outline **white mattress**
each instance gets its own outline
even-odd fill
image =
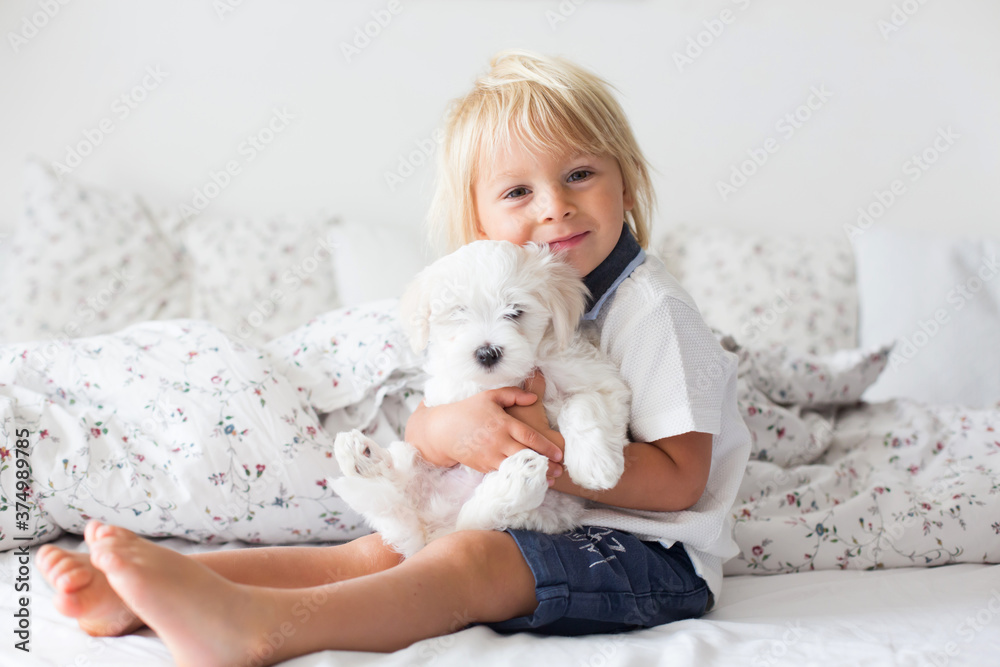
[[[782,575],[725,577],[723,596],[712,612],[703,618],[630,633],[579,638],[542,637],[526,634],[502,636],[484,627],[471,628],[450,636],[427,640],[390,655],[332,651],[313,654],[283,664],[301,667],[344,665],[412,665],[416,664],[506,666],[530,659],[533,664],[594,666],[625,665],[732,665],[737,666],[894,665],[905,667],[975,665],[1000,666],[1000,565],[958,564],[931,568],[907,568],[872,571],[819,571]],[[90,638],[53,609],[49,587],[35,570],[32,575],[32,653],[13,650],[14,558],[10,552],[0,554],[4,594],[0,596],[0,616],[7,620],[0,658],[2,666],[134,665],[153,666],[174,664],[161,641],[149,630],[121,638]],[[184,553],[207,549],[176,538],[161,542]],[[78,537],[64,537],[55,543],[65,548],[84,549]]]

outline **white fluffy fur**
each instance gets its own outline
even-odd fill
[[[572,268],[543,246],[520,246],[504,241],[480,241],[466,245],[423,270],[408,288],[400,303],[403,326],[415,350],[427,348],[429,377],[425,392],[426,406],[456,402],[487,389],[521,385],[538,367],[546,377],[544,407],[549,420],[565,438],[564,466],[573,480],[584,488],[599,490],[614,487],[623,472],[630,394],[615,366],[576,329],[585,307],[587,290]],[[399,552],[408,557],[432,540],[456,530],[522,528],[551,533],[565,532],[578,525],[584,500],[548,489],[546,478],[548,459],[528,448],[504,460],[498,470],[484,475],[462,465],[442,469],[427,463],[410,443],[394,442],[386,449],[357,431],[337,434],[334,453],[344,475],[332,481],[333,489]],[[495,363],[488,365],[477,357],[477,351],[494,345]]]

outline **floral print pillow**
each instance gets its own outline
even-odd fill
[[[751,233],[720,228],[698,229],[683,226],[671,229],[651,248],[694,299],[707,323],[747,344],[762,347],[772,343],[787,344],[807,352],[818,354],[858,347],[858,301],[853,254],[848,242],[841,238],[808,238],[777,234]]]
[[[874,383],[885,368],[894,344],[891,343],[867,350],[857,349],[841,350],[831,354],[819,355],[798,352],[787,346],[774,346],[764,349],[741,349],[740,357],[752,361],[747,368],[750,382],[778,404],[794,404],[806,408],[834,405],[850,405],[858,402],[867,387]]]
[[[259,345],[288,332],[315,316],[338,307],[340,303],[333,264],[335,240],[333,232],[339,220],[333,215],[322,214],[311,218],[277,217],[257,219],[191,220],[180,232],[184,256],[191,278],[191,317],[207,319],[240,340]]]
[[[315,318],[286,335],[273,340],[264,347],[278,371],[290,380],[310,406],[319,413],[329,413],[323,423],[333,433],[357,428],[364,429],[372,428],[383,407],[383,401],[394,396],[404,400],[422,389],[426,376],[423,371],[425,355],[413,351],[399,323],[398,300],[393,298],[338,309]]]
[[[857,404],[863,392],[875,381],[886,366],[892,344],[871,350],[843,350],[833,354],[820,356],[794,352],[786,346],[757,349],[739,346],[728,336],[721,341],[725,348],[736,353],[739,359],[738,382],[738,402],[752,438],[751,460],[766,461],[785,467],[813,463],[826,452],[833,438],[836,412],[839,407]]]
[[[79,184],[73,177],[57,175],[39,159],[29,159],[25,166],[24,210],[19,224],[0,247],[0,312],[0,343],[73,338],[114,331],[135,322],[163,317],[183,276],[176,251],[162,235],[142,202],[134,196],[111,193]]]

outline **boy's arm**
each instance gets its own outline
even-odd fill
[[[556,477],[553,489],[619,507],[655,511],[677,511],[687,509],[696,503],[706,488],[711,461],[712,437],[711,433],[689,432],[648,443],[634,442],[626,445],[624,473],[615,487],[604,491],[595,491],[578,486],[566,474]],[[552,430],[545,436],[561,445],[565,445],[558,433]]]
[[[687,509],[696,503],[705,490],[710,470],[712,449],[712,433],[689,432],[647,443],[635,442],[626,445],[624,473],[615,487],[604,491],[596,491],[577,486],[567,474],[556,477],[553,489],[607,504],[625,508],[659,511],[675,511]],[[528,424],[564,450],[565,442],[560,433],[550,428],[540,400],[533,405],[509,407],[507,412]],[[544,391],[544,378],[537,372],[535,378],[527,383],[526,390],[542,395]]]

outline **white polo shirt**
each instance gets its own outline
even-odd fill
[[[721,597],[722,563],[740,553],[732,532],[731,513],[751,450],[751,436],[738,410],[736,394],[738,356],[725,350],[701,316],[693,300],[657,258],[646,256],[625,224],[619,243],[602,265],[584,279],[593,294],[580,327],[620,369],[621,376],[632,391],[629,435],[632,442],[647,442],[692,431],[713,433],[711,470],[704,494],[691,508],[681,511],[661,512],[624,509],[590,501],[582,522],[629,532],[644,540],[658,540],[668,548],[680,540],[698,573],[707,582],[717,604]]]

